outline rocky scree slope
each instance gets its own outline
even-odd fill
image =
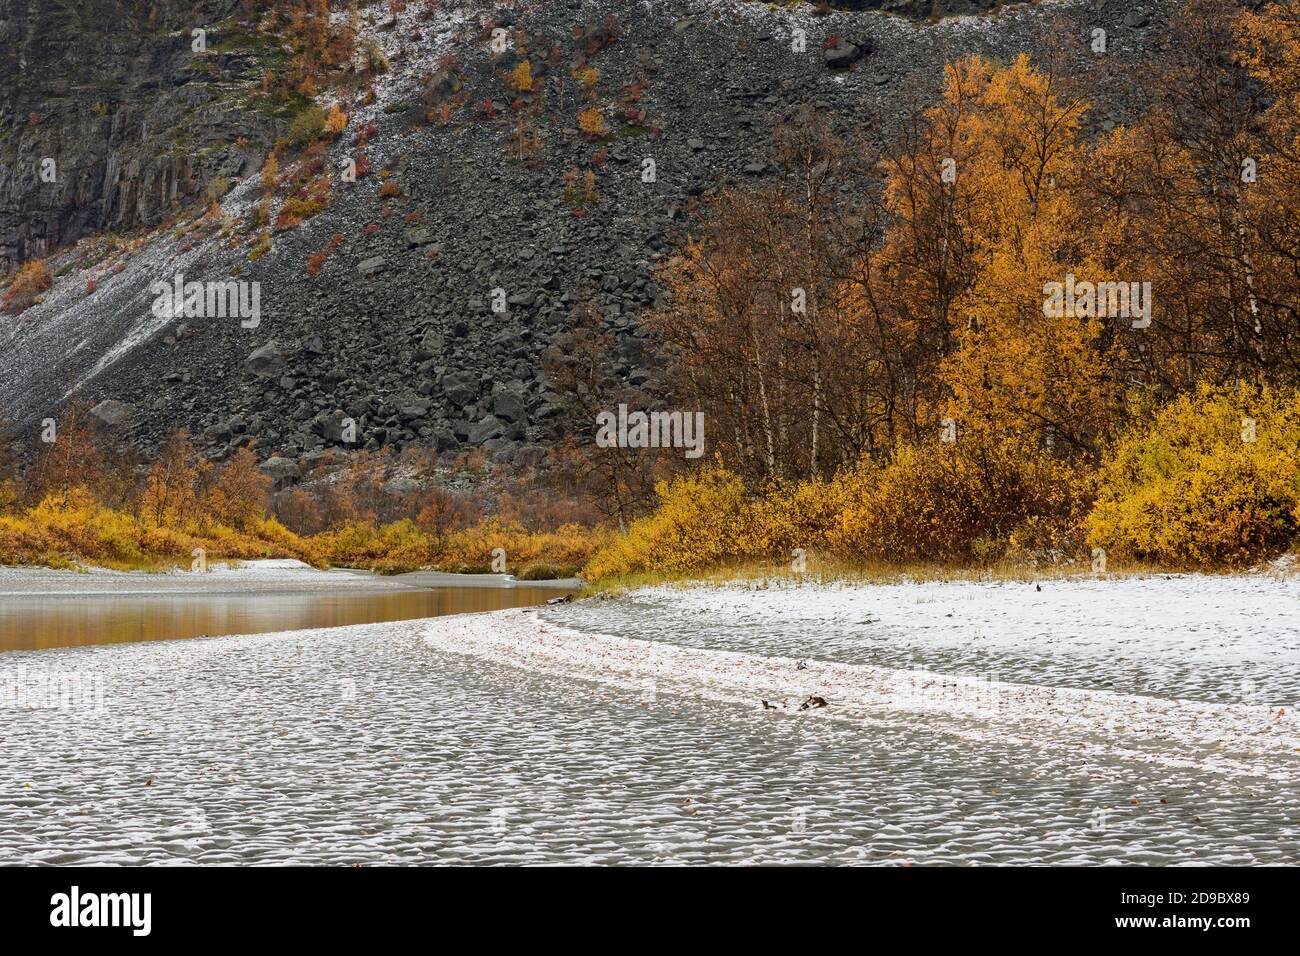
[[[1062,30],[1079,37],[1079,69],[1088,69],[1085,37],[1093,25],[1109,30],[1112,50],[1096,92],[1098,127],[1121,122],[1142,104],[1139,77],[1146,52],[1162,43],[1167,4],[1051,3],[925,24],[871,11],[830,13],[708,0],[565,2],[491,9],[449,8],[430,20],[414,9],[370,28],[390,56],[393,70],[378,79],[374,104],[352,109],[348,131],[330,149],[336,165],[353,156],[356,131],[372,121],[378,133],[364,147],[374,170],[387,170],[400,195],[381,199],[376,174],[336,186],[329,208],[297,228],[274,234],[271,251],[251,262],[246,247],[163,234],[129,257],[89,296],[76,273],[19,318],[0,317],[0,405],[22,425],[37,420],[74,394],[113,401],[116,427],[148,447],[176,427],[186,427],[219,457],[250,438],[263,456],[316,457],[342,442],[343,419],[357,422],[357,447],[486,448],[497,461],[525,465],[539,461],[547,445],[583,423],[564,422],[543,374],[544,356],[584,298],[599,310],[618,344],[617,371],[630,384],[657,389],[655,348],[637,317],[665,301],[653,278],[707,198],[724,184],[760,183],[770,176],[769,131],[798,107],[809,105],[844,134],[889,138],[908,108],[934,96],[945,61],[969,52],[1007,57],[1059,43]],[[190,279],[259,281],[262,319],[255,329],[230,319],[159,320],[151,315],[149,285],[179,273]],[[535,99],[532,127],[544,144],[527,164],[509,156],[517,120],[506,78],[520,62],[518,50],[493,53],[484,26],[524,29],[532,73],[547,95]],[[612,14],[619,36],[590,60],[599,73],[594,95],[612,129],[604,143],[591,142],[576,129],[585,98],[569,73],[578,49],[601,32]],[[563,173],[570,168],[594,171],[596,202],[566,199]],[[251,174],[221,202],[227,214],[247,215],[260,188]],[[471,101],[444,126],[423,115],[463,89]],[[627,121],[616,102],[631,84],[644,84],[637,115]],[[307,257],[333,246],[317,275],[308,274]],[[794,52],[790,38],[794,27],[807,31],[807,51]],[[643,182],[644,159],[655,161],[656,182]],[[506,312],[491,309],[496,288],[506,295]]]

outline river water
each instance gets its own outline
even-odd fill
[[[1203,754],[1185,766],[1106,746],[1106,726],[1080,727],[1078,745],[1016,732],[962,736],[949,730],[984,724],[978,713],[880,711],[867,725],[762,709],[663,688],[658,691],[538,671],[431,644],[425,622],[409,621],[256,635],[101,644],[1,654],[0,863],[109,864],[709,863],[1012,864],[1039,863],[1300,863],[1296,776],[1272,759],[1271,776],[1212,772]],[[891,623],[890,603],[911,607],[915,596],[865,588],[855,602],[876,606],[874,616],[831,595],[806,594],[814,625],[783,620],[780,601],[748,619],[747,638],[732,626],[743,602],[730,592],[671,600],[661,592],[547,609],[542,617],[596,634],[602,621],[630,634],[639,620],[654,639],[760,656],[780,647],[811,656],[851,657],[848,623],[828,629],[830,616]],[[1294,587],[1262,591],[1221,581],[1163,590],[1156,579],[1142,598],[1159,608],[1211,588],[1217,613],[1196,616],[1197,632],[1207,640],[1254,610],[1253,643],[1239,654],[1249,663],[1266,652],[1270,614]],[[1086,686],[1104,679],[1102,656],[1087,650],[1107,639],[1065,618],[1050,631],[1081,643],[1063,672],[1029,642],[1017,658],[1006,635],[996,650],[1023,681],[1039,666],[1046,681]],[[1275,665],[1295,657],[1288,620],[1277,620]],[[1054,604],[1086,612],[1094,595],[1055,593]],[[925,639],[912,635],[906,657],[926,662]],[[933,661],[949,661],[946,636],[935,633]],[[516,593],[458,599],[517,602],[532,596]],[[1187,685],[1212,701],[1225,693],[1208,683]],[[1000,610],[1015,603],[1005,591],[987,599]],[[957,609],[979,604],[957,588]],[[450,641],[463,625],[442,617]],[[1164,613],[1163,642],[1178,625]],[[1270,690],[1290,692],[1289,676]]]
[[[259,633],[405,620],[540,604],[562,592],[546,587],[452,587],[421,589],[306,591],[298,593],[183,593],[122,596],[90,595],[0,595],[0,652],[98,644],[121,643]]]

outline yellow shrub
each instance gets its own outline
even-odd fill
[[[600,138],[606,136],[609,131],[605,119],[599,110],[593,106],[581,112],[579,116],[579,126],[582,133],[591,138]]]
[[[746,523],[746,537],[752,544],[751,551],[755,556],[784,560],[797,548],[809,551],[827,547],[838,524],[839,516],[850,506],[860,492],[867,470],[863,468],[837,476],[833,481],[808,481],[783,489],[773,489],[753,502],[747,509]]]
[[[715,464],[696,472],[659,485],[659,505],[652,514],[633,523],[625,535],[620,535],[595,554],[582,573],[591,580],[642,573],[681,574],[755,561],[787,563],[797,548],[807,553],[828,549],[839,540],[839,525],[843,514],[858,502],[873,471],[867,466],[842,474],[830,481],[809,481],[782,487],[774,486],[757,495],[747,494],[740,477]]]
[[[747,505],[743,484],[737,476],[719,467],[709,465],[696,473],[676,478],[657,487],[659,505],[652,514],[633,523],[628,530],[595,555],[584,570],[584,576],[594,579],[647,571],[678,573],[714,567],[750,556],[759,546],[756,540],[747,540],[745,533]]]
[[[426,540],[413,521],[406,520],[380,526],[372,522],[359,521],[349,522],[338,528],[314,536],[311,540],[330,564],[354,567],[369,567],[382,558],[392,558],[399,552],[412,559],[416,568],[424,564]]]
[[[55,550],[53,539],[43,530],[15,517],[0,517],[0,564],[11,565],[30,563],[48,564],[48,558]]]
[[[998,559],[1011,550],[1071,550],[1076,545],[1075,530],[1087,496],[1087,477],[1079,470],[1030,446],[1015,436],[971,433],[950,444],[907,445],[899,449],[891,462],[860,482],[861,492],[841,516],[834,537],[835,548],[854,558],[933,561],[945,563]]]
[[[1116,445],[1100,470],[1098,500],[1087,520],[1089,544],[1123,556],[1178,565],[1201,566],[1216,564],[1237,566],[1295,543],[1300,527],[1300,394],[1281,395],[1240,384],[1183,395],[1163,408],[1149,426],[1132,430]]]
[[[325,122],[324,131],[331,138],[337,138],[346,128],[348,122],[348,118],[337,103],[332,108]]]
[[[30,306],[40,301],[41,294],[52,286],[53,281],[48,268],[44,260],[34,259],[21,266],[0,301],[0,311],[18,314]]]
[[[202,550],[209,560],[291,557],[319,564],[319,558],[311,545],[271,519],[258,519],[241,532],[200,513],[186,521],[160,526],[103,506],[86,488],[73,488],[65,500],[53,494],[26,512],[0,518],[0,564],[65,564],[71,560],[122,567],[168,564],[188,565],[196,548]]]
[[[257,519],[248,529],[248,533],[257,540],[266,542],[276,555],[289,555],[314,565],[322,565],[323,557],[309,539],[305,539],[291,531],[273,517]]]
[[[275,222],[274,227],[276,231],[284,231],[295,228],[300,225],[303,221],[316,215],[325,207],[325,203],[318,199],[307,199],[292,197],[285,201]]]
[[[333,564],[370,568],[391,573],[427,568],[456,572],[486,573],[492,570],[495,549],[504,551],[505,571],[516,574],[531,564],[544,563],[568,575],[578,572],[598,546],[609,538],[607,533],[577,525],[565,525],[552,532],[530,532],[518,525],[493,519],[437,537],[423,530],[416,522],[406,519],[381,526],[366,522],[354,522],[315,536],[308,541],[320,558]]]

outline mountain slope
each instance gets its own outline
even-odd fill
[[[120,426],[148,447],[176,427],[187,427],[219,454],[252,437],[261,455],[299,456],[338,443],[338,421],[353,418],[359,446],[487,447],[498,460],[528,463],[570,426],[559,420],[542,371],[544,354],[584,299],[600,310],[619,345],[618,372],[634,383],[655,382],[654,348],[636,318],[659,299],[654,270],[676,248],[703,200],[724,183],[760,182],[771,174],[769,131],[799,105],[811,107],[846,137],[888,138],[909,109],[934,94],[944,61],[969,52],[1001,56],[1059,46],[1067,35],[1079,73],[1088,70],[1087,31],[1102,25],[1112,38],[1093,123],[1115,123],[1135,107],[1143,52],[1159,41],[1162,3],[1140,12],[1114,2],[1044,4],[927,24],[870,11],[830,13],[704,0],[573,2],[491,11],[438,7],[432,18],[414,5],[392,20],[377,10],[362,34],[382,45],[393,68],[374,78],[374,102],[348,105],[349,126],[323,159],[334,170],[357,155],[356,136],[371,122],[377,131],[363,146],[373,171],[353,184],[334,178],[329,206],[300,226],[273,233],[269,252],[249,260],[262,231],[253,223],[262,189],[252,169],[220,200],[224,218],[141,236],[138,247],[106,252],[107,240],[90,240],[52,260],[64,273],[42,303],[17,316],[0,316],[0,407],[24,430],[74,396],[122,401],[135,410]],[[153,282],[172,282],[179,272],[186,279],[259,282],[261,321],[252,329],[231,318],[159,317],[152,312]],[[493,52],[491,24],[524,31],[537,91],[515,109],[509,81],[521,58],[511,34],[506,52]],[[611,124],[609,141],[597,143],[579,133],[579,111],[594,103]],[[592,173],[596,201],[575,201],[563,178],[568,169]],[[519,163],[520,114],[541,146]],[[590,94],[570,71],[585,60],[599,72]],[[465,99],[443,126],[437,109],[458,94]],[[329,251],[315,276],[307,268],[309,256]],[[806,50],[792,50],[795,29],[806,31]],[[397,197],[380,197],[380,183],[396,183]],[[494,289],[505,295],[506,311],[493,311]],[[654,161],[655,182],[644,182],[645,160]]]

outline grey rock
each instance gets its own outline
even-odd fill
[[[472,402],[479,396],[479,375],[466,371],[459,371],[445,375],[441,382],[442,389],[448,400],[457,406],[462,407]]]
[[[425,93],[430,102],[435,105],[455,95],[462,88],[463,82],[458,71],[452,68],[448,67],[433,74],[425,84]]]
[[[137,409],[133,405],[114,399],[108,399],[97,404],[90,413],[106,425],[112,427],[118,427],[129,423],[135,416]]]
[[[416,479],[407,477],[398,477],[390,480],[383,485],[384,491],[389,494],[400,497],[405,497],[416,494],[423,490],[423,483]]]
[[[277,487],[297,481],[301,476],[301,472],[298,466],[293,460],[283,457],[276,456],[267,459],[259,467],[259,471],[273,480]]]
[[[321,412],[312,419],[310,426],[312,432],[331,443],[337,444],[344,443],[345,435],[350,418],[341,410],[336,410],[330,413]]]
[[[434,243],[434,238],[427,228],[409,228],[403,231],[403,235],[407,248],[416,248],[428,245]]]
[[[841,39],[836,46],[827,48],[824,52],[824,62],[827,67],[834,70],[847,69],[864,56],[864,50],[855,43]]]
[[[502,390],[497,392],[493,399],[492,409],[493,414],[507,422],[528,424],[528,410],[523,398],[515,392],[510,390]]]
[[[279,375],[284,363],[284,356],[276,343],[271,341],[257,349],[245,359],[244,364],[247,370],[260,378],[274,378]]]
[[[467,437],[470,444],[475,445],[481,445],[492,439],[500,437],[504,434],[503,422],[491,415],[486,415],[470,428]]]

